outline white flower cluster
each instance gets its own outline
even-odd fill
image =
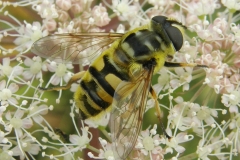
[[[31,46],[36,40],[51,34],[113,31],[122,33],[149,22],[153,16],[160,15],[174,18],[187,26],[184,45],[169,61],[174,62],[195,63],[208,66],[207,68],[175,68],[171,69],[164,67],[153,77],[153,87],[158,95],[160,106],[163,113],[163,122],[158,123],[154,115],[154,101],[150,98],[147,103],[147,110],[143,125],[146,129],[137,134],[136,144],[128,158],[136,160],[143,159],[160,160],[166,157],[173,160],[182,159],[238,159],[240,152],[240,58],[240,17],[239,13],[240,5],[239,0],[172,0],[168,1],[160,0],[114,0],[110,1],[104,0],[100,4],[93,0],[31,0],[23,0],[15,2],[0,1],[0,85],[0,159],[60,159],[97,159],[115,160],[112,148],[111,135],[106,127],[109,120],[109,114],[104,115],[102,119],[96,122],[86,119],[85,124],[79,120],[79,111],[72,99],[73,92],[76,90],[77,84],[72,85],[71,91],[50,92],[46,93],[39,90],[40,86],[48,87],[65,85],[74,73],[78,71],[77,67],[70,63],[60,63],[56,60],[43,59],[31,53]],[[166,126],[166,133],[162,132],[156,124],[162,125]],[[60,119],[66,113],[68,121]],[[86,69],[84,65],[79,64],[80,69]],[[60,127],[64,132],[55,129]]]

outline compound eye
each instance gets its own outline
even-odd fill
[[[178,51],[181,49],[181,48],[183,44],[183,36],[182,32],[176,27],[171,25],[165,28],[164,26],[166,32],[167,32],[168,35],[170,40],[171,40],[177,52]]]
[[[180,23],[174,20],[168,20],[168,18],[164,16],[156,16],[151,19],[156,23],[161,25],[165,31],[170,40],[173,44],[176,51],[179,51],[181,48],[183,44],[183,35],[179,28],[173,25],[179,25],[181,27]]]
[[[167,17],[163,16],[156,16],[151,19],[157,23],[162,24],[164,24],[166,21]]]

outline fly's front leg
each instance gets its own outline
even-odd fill
[[[179,63],[165,62],[164,66],[167,67],[196,67],[207,68],[209,67],[205,65],[201,65],[194,63]]]
[[[69,89],[74,82],[76,82],[82,78],[85,73],[85,71],[81,71],[81,72],[74,74],[68,82],[66,86],[61,86],[55,87],[45,88],[39,87],[40,90],[49,91],[50,91],[57,90],[55,91],[60,90],[64,90]]]
[[[162,130],[166,137],[169,139],[171,138],[167,133],[164,126],[162,121],[161,118],[161,112],[159,104],[157,98],[157,96],[153,88],[152,89],[152,85],[150,88],[150,92],[152,96],[155,101],[155,107],[158,119],[159,119]]]

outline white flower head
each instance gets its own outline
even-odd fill
[[[45,30],[43,28],[39,22],[33,22],[32,24],[25,22],[25,25],[23,25],[18,29],[19,37],[14,40],[14,44],[18,45],[19,46],[17,50],[20,51],[22,51],[29,50],[34,42],[44,36],[48,35],[48,32]]]
[[[139,158],[141,158],[141,154],[143,154],[145,156],[156,157],[160,158],[163,157],[163,150],[161,146],[160,148],[160,143],[161,145],[162,141],[159,137],[159,136],[156,131],[157,127],[157,125],[154,125],[152,129],[150,131],[148,127],[148,129],[144,131],[141,131],[140,136],[138,138],[135,148],[141,153]]]
[[[70,138],[69,139],[71,143],[81,150],[84,148],[86,148],[86,146],[90,141],[92,136],[88,130],[88,127],[83,127],[85,128],[81,128],[82,134],[83,135],[70,135]]]

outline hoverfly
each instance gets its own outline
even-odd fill
[[[71,78],[66,86],[43,89],[48,91],[66,89],[70,88],[71,84],[80,80],[79,86],[74,95],[75,104],[80,110],[81,119],[94,118],[98,117],[105,111],[111,111],[110,126],[114,147],[113,147],[115,159],[126,159],[134,147],[138,136],[142,126],[142,121],[148,95],[150,94],[155,101],[155,107],[157,112],[157,116],[161,123],[160,110],[156,94],[151,85],[152,75],[164,66],[169,67],[201,66],[196,64],[176,63],[166,62],[167,57],[172,57],[176,51],[180,50],[183,44],[183,35],[185,26],[173,19],[168,18],[164,16],[154,16],[151,20],[149,24],[141,26],[123,34],[119,33],[81,33],[59,34],[45,37],[37,41],[33,44],[32,51],[37,55],[51,60],[58,59],[64,61],[70,61],[73,63],[80,64],[92,59],[103,50],[104,50],[90,65],[87,71],[83,71],[76,74]]]

